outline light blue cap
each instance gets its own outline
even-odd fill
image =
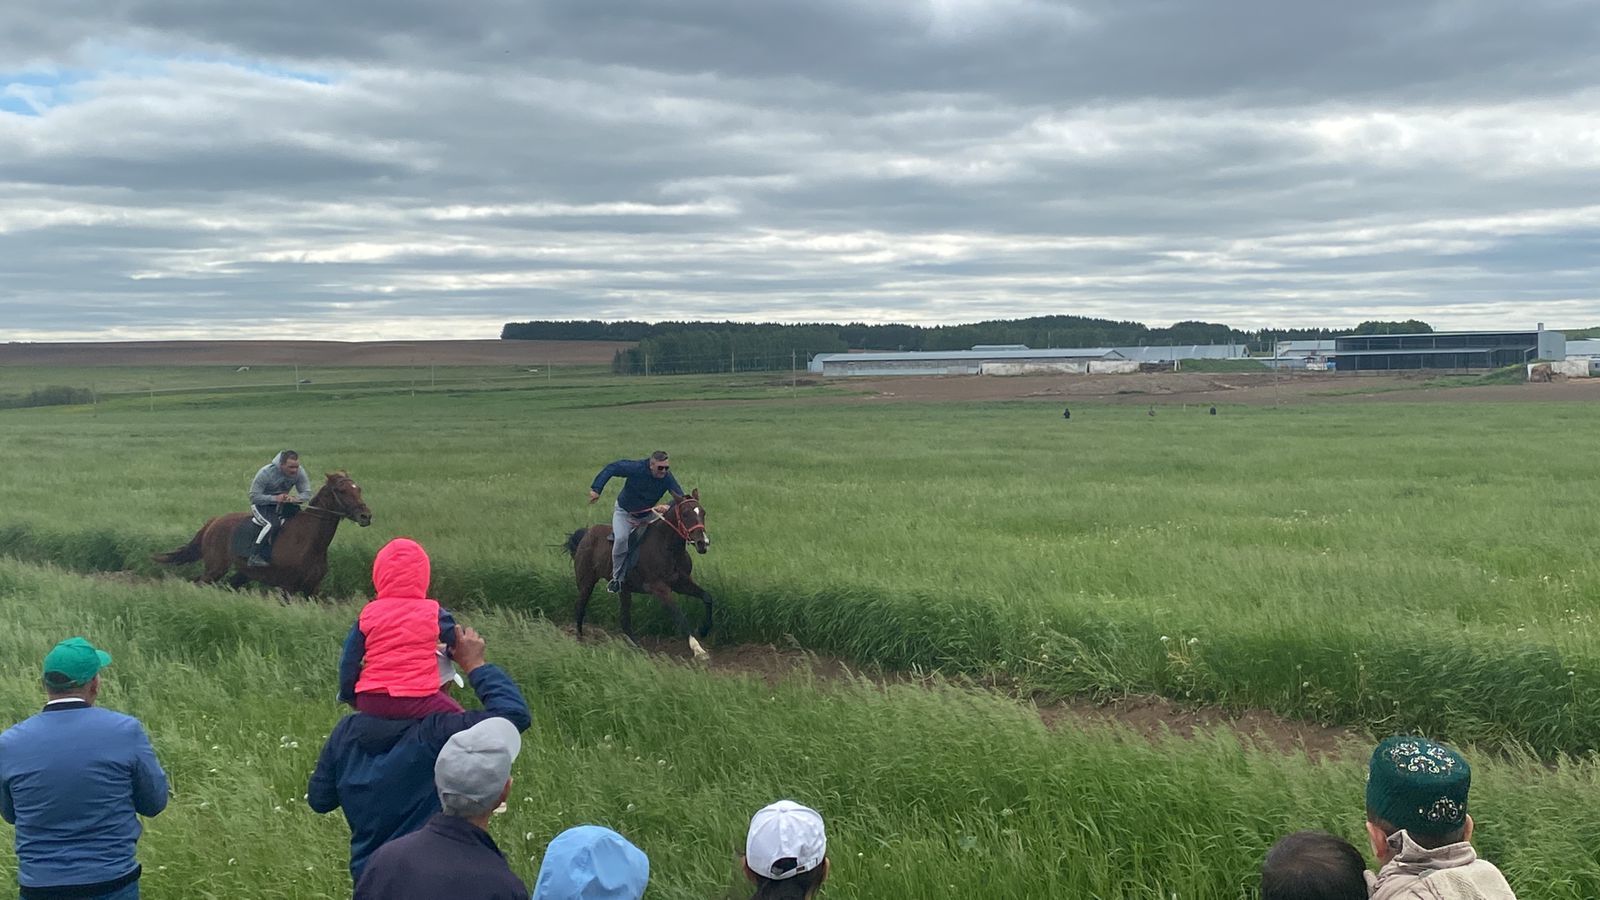
[[[638,900],[643,896],[649,876],[649,862],[645,854],[615,831],[600,826],[586,825],[572,828],[559,834],[546,848],[531,900]]]

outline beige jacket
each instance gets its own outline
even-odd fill
[[[1403,829],[1389,838],[1390,844],[1399,850],[1376,874],[1366,873],[1371,900],[1515,900],[1515,895],[1498,869],[1489,862],[1479,859],[1470,843],[1461,842],[1430,850],[1419,847]]]

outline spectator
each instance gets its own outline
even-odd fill
[[[503,671],[484,660],[485,643],[474,629],[463,627],[458,634],[455,659],[484,707],[480,712],[436,713],[413,720],[384,719],[360,711],[346,716],[336,725],[322,749],[308,788],[308,805],[322,814],[341,807],[351,830],[351,875],[358,883],[367,858],[384,843],[421,828],[441,808],[434,784],[433,772],[439,753],[452,736],[494,716],[507,719],[521,732],[531,725],[531,714],[519,689]]]
[[[649,863],[645,854],[615,831],[600,826],[586,825],[572,828],[561,833],[548,845],[541,864],[534,890],[533,900],[638,900],[643,896],[649,876]]]
[[[14,826],[20,896],[25,900],[48,898],[95,898],[99,900],[138,900],[141,869],[134,852],[142,830],[138,815],[155,816],[167,806],[169,785],[141,723],[132,717],[96,706],[101,683],[98,673],[112,658],[79,636],[57,644],[44,659],[43,680],[48,699],[43,710],[0,734],[0,815]]]
[[[449,738],[434,765],[434,783],[442,810],[420,830],[391,841],[371,855],[355,890],[355,900],[433,900],[444,896],[457,900],[529,900],[526,885],[514,874],[487,830],[491,818],[508,798],[512,782],[511,767],[522,746],[518,729],[505,719],[491,717]]]
[[[758,887],[752,900],[807,900],[816,896],[829,871],[823,819],[814,809],[783,799],[764,808],[754,815],[749,828],[743,866],[746,877]]]
[[[1262,900],[1367,900],[1367,884],[1365,878],[1365,863],[1359,851],[1345,839],[1320,831],[1301,831],[1284,836],[1268,851],[1263,865],[1261,895]]]
[[[1380,743],[1371,756],[1366,794],[1367,830],[1380,867],[1376,876],[1367,876],[1374,900],[1514,900],[1513,892],[1495,865],[1478,858],[1470,842],[1474,824],[1467,808],[1471,774],[1468,762],[1453,749],[1424,738],[1394,736]]]
[[[453,616],[436,601],[427,597],[432,565],[424,549],[412,539],[398,538],[383,546],[373,562],[374,599],[365,605],[346,638],[339,664],[340,684],[339,699],[360,711],[383,718],[414,719],[438,712],[459,713],[464,709],[435,682],[435,649],[440,642],[452,647],[457,636]]]

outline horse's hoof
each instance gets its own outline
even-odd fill
[[[630,647],[635,650],[642,650],[642,649],[635,636],[630,634],[624,634],[623,639],[627,644]]]
[[[707,665],[710,661],[710,656],[695,637],[691,636],[688,641],[696,662]]]

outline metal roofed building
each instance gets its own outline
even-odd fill
[[[1453,370],[1493,369],[1545,359],[1560,360],[1567,356],[1565,336],[1561,332],[1546,331],[1541,324],[1536,330],[1483,332],[1445,332],[1391,335],[1349,335],[1336,338],[1335,349],[1328,353],[1340,372],[1436,369]]]
[[[1235,359],[1249,356],[1248,346],[1241,344],[1220,344],[1200,345],[1189,345],[1120,347],[1112,348],[1125,359],[1150,363],[1171,362],[1179,360],[1204,359]]]
[[[1126,360],[1113,348],[1041,349],[979,349],[959,351],[910,351],[904,352],[819,354],[811,359],[809,371],[827,376],[954,375],[977,375],[983,373],[986,364],[1062,371],[1088,371],[1090,362]]]

